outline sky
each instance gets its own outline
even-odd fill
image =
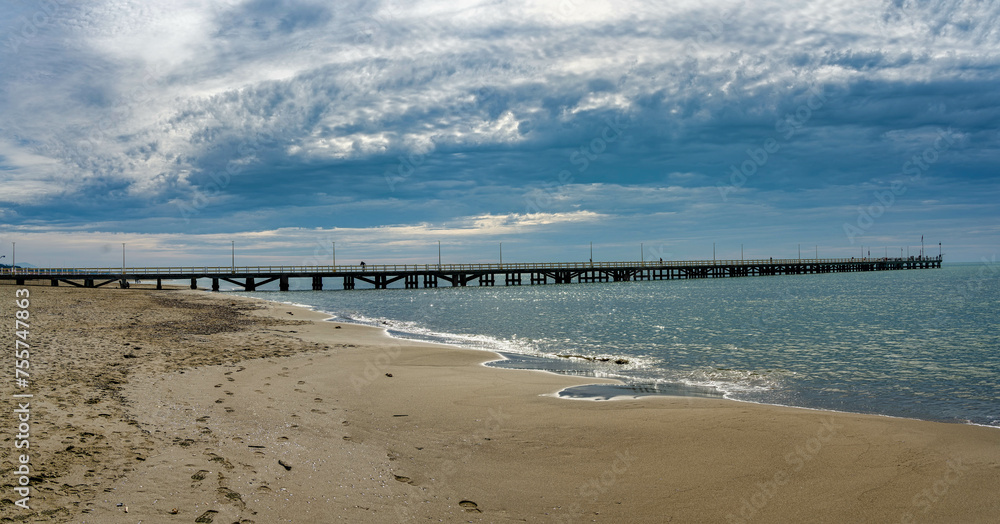
[[[90,1],[50,0],[6,3],[0,18],[0,255],[38,266],[117,267],[124,245],[129,266],[237,265],[397,264],[437,263],[439,245],[444,263],[570,261],[606,261],[826,257],[918,255],[923,236],[927,255],[944,251],[946,261],[994,261],[1000,244],[1000,23],[1000,3],[985,1],[612,1],[557,0],[547,1]]]

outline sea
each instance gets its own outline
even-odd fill
[[[340,290],[340,279],[327,279],[324,292],[309,289],[311,281],[292,282],[293,290],[226,291],[231,293],[306,306],[329,314],[332,320],[382,327],[397,338],[437,342],[499,353],[503,358],[488,365],[621,380],[621,385],[575,387],[558,393],[568,399],[602,400],[649,395],[676,395],[726,398],[740,401],[1000,427],[1000,267],[994,258],[976,263],[945,263],[941,269],[656,281],[498,287],[445,287],[433,289]]]

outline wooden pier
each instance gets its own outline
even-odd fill
[[[0,268],[0,282],[15,282],[20,286],[29,281],[48,280],[52,286],[64,284],[80,287],[94,288],[116,283],[127,288],[131,280],[157,281],[157,289],[162,289],[163,280],[189,280],[192,289],[197,289],[198,279],[211,279],[213,290],[218,291],[222,280],[252,292],[262,285],[277,281],[282,291],[288,291],[291,278],[311,278],[313,290],[324,290],[324,279],[340,280],[344,290],[353,290],[359,281],[381,290],[401,281],[405,289],[476,286],[503,286],[716,278],[940,268],[943,260],[939,257],[856,259],[792,259],[677,261],[480,264],[370,265],[306,266],[73,268]]]

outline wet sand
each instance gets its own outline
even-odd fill
[[[1000,510],[1000,429],[767,406],[711,399],[663,397],[597,402],[553,398],[560,388],[595,381],[532,371],[493,369],[479,364],[496,357],[490,353],[393,339],[375,328],[322,322],[324,316],[304,309],[203,292],[29,287],[33,296],[32,512],[13,506],[14,437],[7,429],[1,449],[3,473],[2,519],[25,517],[27,522],[398,522],[403,521],[496,522],[994,522]],[[3,399],[8,428],[14,427],[12,385],[5,383]],[[4,318],[12,318],[13,286],[0,286]],[[8,348],[13,345],[13,329],[1,334]]]

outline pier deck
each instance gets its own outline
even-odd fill
[[[467,264],[292,266],[75,268],[0,268],[0,282],[15,282],[21,286],[29,281],[48,280],[53,287],[62,284],[92,288],[115,283],[127,288],[130,280],[157,280],[157,289],[161,289],[163,280],[190,280],[192,289],[196,289],[198,279],[212,279],[212,290],[218,290],[220,282],[224,281],[251,291],[264,284],[278,281],[280,290],[288,290],[290,278],[311,278],[313,290],[323,290],[325,279],[340,279],[343,289],[355,289],[357,282],[364,282],[377,289],[385,289],[391,284],[402,281],[405,289],[432,288],[447,286],[461,287],[469,285],[488,286],[530,285],[738,277],[940,268],[943,260],[939,257],[858,259],[791,259],[675,261]]]

